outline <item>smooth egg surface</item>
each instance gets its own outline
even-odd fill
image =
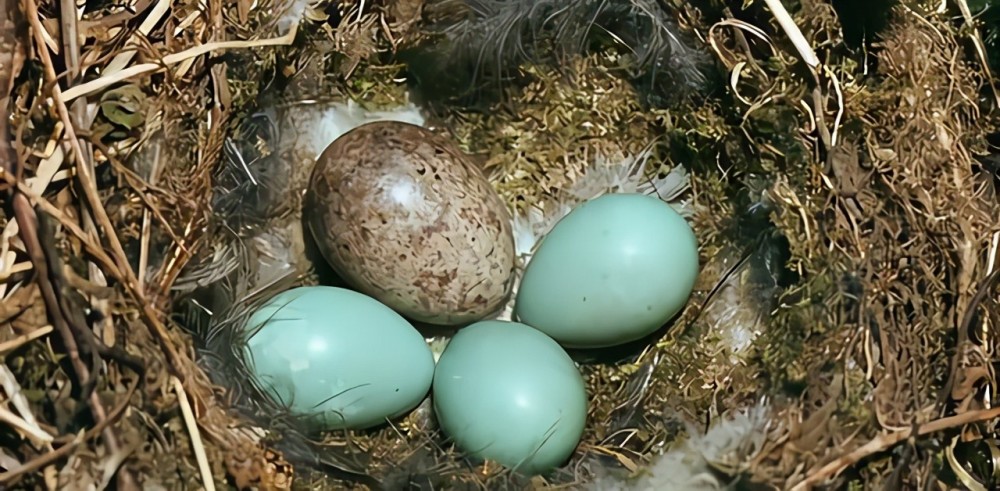
[[[523,324],[503,321],[482,321],[463,328],[454,336],[439,359],[434,377],[432,399],[439,424],[446,435],[467,454],[494,461],[525,474],[543,473],[565,463],[578,444],[585,426],[588,402],[584,381],[570,357],[555,341],[539,331]]]
[[[320,251],[336,272],[355,288],[375,298],[415,321],[442,325],[455,325],[479,320],[500,309],[509,296],[513,282],[514,246],[510,216],[503,202],[478,167],[451,142],[422,127],[404,122],[385,121],[364,124],[339,137],[323,152],[314,168],[307,192],[304,217]]]
[[[517,320],[543,331],[564,346],[571,348],[597,348],[614,346],[641,339],[664,325],[683,308],[693,290],[699,269],[698,244],[692,228],[670,205],[655,197],[639,194],[607,194],[578,206],[556,224],[543,239],[526,268],[516,297],[515,314]]]
[[[295,288],[278,294],[252,314],[246,325],[248,335],[247,350],[250,369],[265,392],[295,414],[308,417],[316,430],[361,429],[375,426],[407,412],[417,406],[427,395],[433,378],[434,362],[431,351],[418,331],[396,312],[372,298],[351,290],[324,286]]]

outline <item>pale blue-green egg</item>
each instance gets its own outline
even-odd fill
[[[316,430],[357,429],[372,427],[410,411],[426,397],[433,379],[434,361],[430,349],[418,331],[396,312],[372,298],[351,290],[324,286],[297,287],[276,295],[251,315],[246,326],[250,335],[246,347],[251,372],[265,391],[294,414],[306,416]]]
[[[683,308],[693,290],[699,269],[697,240],[690,226],[670,205],[655,197],[639,194],[607,194],[578,206],[556,224],[543,239],[527,266],[516,298],[515,313],[517,319],[548,334],[564,346],[572,348],[596,348],[614,346],[637,340],[656,331]]]
[[[569,458],[580,441],[586,421],[587,397],[584,382],[574,363],[561,346],[542,332],[520,323],[499,321],[482,321],[463,328],[453,337],[438,361],[432,389],[435,412],[442,430],[462,451],[479,458],[492,460],[525,474],[543,473],[562,464]]]

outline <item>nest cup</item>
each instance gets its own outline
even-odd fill
[[[793,3],[632,0],[423,0],[330,2],[89,2],[81,9],[51,0],[0,3],[0,135],[0,356],[0,489],[182,489],[232,485],[240,489],[684,489],[997,489],[997,410],[995,368],[1000,279],[1000,183],[997,179],[997,17],[984,2]],[[523,268],[538,267],[561,219],[609,194],[638,194],[669,203],[697,234],[700,269],[690,302],[658,331],[624,345],[593,349],[594,338],[567,351],[588,395],[586,426],[567,463],[540,474],[472,455],[435,418],[434,397],[372,429],[319,431],[254,378],[247,319],[277,294],[313,284],[357,288],[356,279],[338,277],[310,236],[303,191],[317,155],[348,128],[376,119],[408,120],[455,144],[479,167],[510,214],[517,268],[511,298],[539,286]],[[438,352],[468,329],[415,323],[415,345]],[[571,275],[575,296],[599,260]],[[535,311],[533,322],[556,338],[562,334]],[[515,300],[501,307],[499,319],[519,318]],[[467,352],[484,367],[490,353]]]
[[[273,98],[279,102],[260,108],[227,143],[229,165],[218,171],[214,214],[227,226],[217,236],[217,249],[231,261],[214,260],[204,268],[218,268],[219,262],[234,265],[230,270],[193,269],[192,278],[200,278],[211,287],[191,287],[179,304],[187,322],[202,338],[204,357],[216,381],[233,388],[244,414],[261,415],[271,431],[288,426],[310,436],[309,423],[288,411],[251,376],[252,360],[247,359],[243,349],[252,333],[242,329],[249,317],[275,294],[297,285],[322,283],[345,286],[349,284],[334,276],[309,230],[310,212],[320,205],[303,192],[314,173],[315,162],[329,145],[353,129],[382,119],[423,123],[424,117],[414,108],[393,108],[380,112],[363,109],[347,96],[339,100],[313,101],[295,100],[303,95],[282,93]],[[595,178],[572,199],[566,198],[558,205],[554,203],[545,218],[551,226],[575,204],[606,191],[630,191],[607,179]],[[624,170],[624,182],[644,180],[646,158],[641,158]],[[471,318],[461,323],[450,322],[450,328],[415,322],[425,334],[432,335],[443,329],[452,330],[477,319]],[[500,316],[509,319],[515,298],[507,285],[503,299],[508,308]],[[576,353],[579,359],[607,358],[609,352],[590,350]],[[642,340],[630,346],[616,348],[619,357],[635,356]],[[505,208],[501,215],[510,238],[510,214]],[[423,416],[418,425],[433,430],[434,421]],[[205,319],[201,307],[212,305],[215,315]],[[536,242],[546,231],[537,227],[529,241]],[[483,312],[477,318],[496,318],[498,312]],[[249,143],[265,142],[266,153]],[[441,435],[425,435],[444,445]],[[528,253],[519,258],[521,266],[528,261]],[[417,410],[417,418],[429,413]],[[517,210],[513,203],[507,203],[511,211]],[[521,249],[532,248],[522,242]]]
[[[448,112],[421,111],[405,102],[416,88],[418,100],[442,102],[424,87],[404,86],[380,77],[370,66],[378,87],[395,101],[362,104],[337,81],[327,80],[313,68],[264,98],[265,102],[227,142],[229,165],[218,169],[214,215],[224,225],[216,235],[216,249],[234,266],[224,271],[211,271],[219,261],[192,268],[192,276],[212,286],[190,287],[178,304],[180,312],[202,341],[202,352],[213,378],[236,393],[236,408],[270,433],[284,433],[276,448],[288,450],[292,459],[310,464],[351,461],[351,457],[323,458],[328,451],[316,448],[312,457],[302,455],[308,437],[316,437],[309,424],[280,405],[254,380],[244,348],[250,335],[242,327],[250,316],[275,294],[296,286],[319,284],[357,287],[358,272],[352,273],[353,281],[343,282],[328,265],[329,249],[318,245],[311,231],[324,228],[311,215],[322,204],[304,191],[315,172],[316,161],[332,143],[360,126],[386,120],[426,125],[425,113],[443,117],[442,126],[449,125]],[[598,157],[576,162],[580,176],[555,188],[540,185],[504,192],[505,181],[517,171],[486,167],[494,192],[499,192],[514,219],[507,225],[515,229],[518,268],[511,278],[518,281],[540,242],[560,220],[581,205],[607,194],[647,195],[652,202],[669,202],[685,217],[692,213],[686,202],[687,176],[683,168],[658,165],[653,141],[640,141],[641,146],[602,149]],[[633,389],[643,390],[660,358],[642,360],[672,324],[661,321],[641,335],[619,342],[602,341],[586,348],[570,344],[569,352],[582,367],[597,414],[623,429],[634,423],[635,401],[616,401],[616,395],[606,396],[608,379],[628,380]],[[475,464],[483,462],[453,448],[437,426],[427,402],[407,417],[387,422],[387,426],[359,432],[325,434],[325,439],[361,439],[367,446],[382,445],[411,462],[393,462],[392,452],[382,466],[444,466],[442,471],[422,477],[431,481],[460,482],[464,473],[476,473]],[[686,93],[704,81],[697,68],[700,56],[675,39],[640,57],[638,71],[671,59],[687,69],[674,85]],[[611,463],[605,455],[576,451],[571,465],[545,471],[553,482],[574,480],[584,464],[592,476]],[[641,17],[640,5],[624,3],[590,13],[612,20],[620,9],[650,29],[666,29],[660,9]],[[414,321],[438,352],[460,324],[432,325]],[[517,291],[507,296],[504,311],[477,316],[482,319],[512,319]],[[512,485],[532,476],[500,467],[491,472]],[[423,59],[455,62],[447,56],[419,45],[408,53],[423,51]],[[571,54],[572,39],[563,39],[564,51],[549,62],[558,69]],[[325,466],[358,475],[374,471],[363,464]],[[437,127],[443,139],[474,146],[476,141]],[[399,478],[400,471],[382,470],[379,478],[390,481]],[[495,21],[500,12],[480,13],[482,22]],[[202,305],[212,303],[217,309],[206,319]],[[576,10],[561,15],[568,21],[585,12]],[[619,90],[639,101],[626,82]],[[694,284],[680,287],[685,300]],[[338,96],[313,97],[325,91],[337,92]],[[356,266],[339,260],[340,271]],[[543,5],[532,16],[555,9]],[[525,60],[504,60],[510,66]],[[682,302],[669,308],[679,313]],[[532,171],[546,173],[549,169],[539,168]],[[573,35],[585,39],[583,31]],[[694,276],[681,282],[693,283]]]

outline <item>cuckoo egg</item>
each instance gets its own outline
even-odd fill
[[[420,333],[396,312],[372,298],[351,290],[324,286],[294,288],[276,295],[256,310],[247,321],[247,351],[250,371],[264,392],[293,413],[305,417],[315,430],[358,429],[372,427],[405,413],[417,406],[428,394],[433,377],[434,365],[433,355]]]
[[[305,219],[320,252],[338,274],[354,288],[373,297],[411,319],[432,324],[453,325],[473,322],[499,310],[510,294],[514,268],[514,244],[509,212],[480,169],[450,141],[420,126],[402,122],[384,121],[364,124],[344,134],[327,147],[316,162],[306,194]]]
[[[443,431],[463,451],[479,458],[489,459],[525,474],[542,474],[566,462],[578,444],[585,426],[588,400],[584,382],[574,363],[561,346],[540,331],[520,323],[490,320],[478,322],[458,331],[442,353],[435,372],[432,390],[432,399],[438,421]]]
[[[542,240],[526,268],[516,297],[515,314],[517,319],[546,333],[568,348],[597,348],[614,346],[637,340],[654,332],[680,311],[687,301],[694,287],[699,268],[697,239],[687,222],[670,205],[655,197],[639,194],[607,194],[578,206],[556,224]]]

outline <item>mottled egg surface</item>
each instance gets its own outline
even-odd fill
[[[318,159],[307,190],[304,217],[321,253],[339,275],[355,288],[375,298],[413,320],[437,325],[455,325],[479,320],[500,309],[511,291],[514,266],[514,243],[508,210],[479,168],[451,142],[422,127],[408,123],[385,121],[365,124],[348,132],[330,144]]]

